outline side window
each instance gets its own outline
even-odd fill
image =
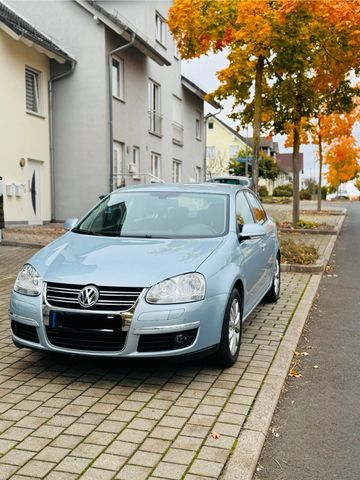
[[[265,212],[263,208],[260,203],[254,195],[248,192],[246,192],[246,196],[248,200],[256,222],[261,224],[265,222],[267,217]]]
[[[237,224],[242,225],[246,223],[254,223],[254,219],[251,210],[243,192],[239,192],[236,197],[236,202],[235,206],[236,214],[236,218]]]

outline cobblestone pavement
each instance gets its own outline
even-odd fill
[[[222,371],[207,362],[177,363],[149,361],[93,360],[49,354],[14,347],[9,334],[8,309],[8,295],[18,269],[26,258],[36,251],[28,248],[0,246],[0,478],[18,480],[40,478],[61,480],[84,479],[96,480],[119,479],[178,479],[195,480],[219,478],[225,464],[236,444],[236,440],[256,397],[302,294],[310,278],[307,274],[283,274],[282,298],[274,305],[260,305],[245,324],[239,360],[233,367]],[[211,436],[212,430],[221,434],[217,440]]]

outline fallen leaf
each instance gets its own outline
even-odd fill
[[[294,356],[307,356],[310,354],[306,352],[301,352],[295,351],[294,354]]]
[[[320,367],[318,365],[314,365],[313,367],[314,369],[318,369]]]
[[[220,437],[220,434],[218,432],[214,431],[213,430],[211,434],[212,438],[217,439],[221,438]]]
[[[298,370],[292,369],[291,369],[288,375],[291,377],[298,378],[302,377],[302,375],[301,374],[296,371]]]

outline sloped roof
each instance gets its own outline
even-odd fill
[[[2,29],[13,38],[26,44],[27,46],[36,48],[41,53],[45,53],[49,58],[53,58],[60,63],[65,63],[65,61],[74,61],[74,59],[63,49],[48,36],[41,32],[13,10],[0,1],[0,28]]]
[[[77,3],[90,13],[96,16],[99,20],[121,36],[127,41],[130,41],[134,37],[133,45],[135,48],[156,62],[156,64],[169,66],[171,63],[168,59],[159,52],[154,42],[146,38],[138,31],[131,27],[126,23],[126,19],[122,19],[119,15],[115,15],[111,13],[97,2],[93,0],[75,0]]]
[[[197,85],[184,76],[182,74],[181,79],[182,85],[200,98],[208,103],[215,108],[221,108],[220,104],[213,100],[205,100],[207,93],[204,91]]]
[[[289,173],[293,171],[292,162],[292,153],[278,153],[276,158],[278,162],[280,169],[286,172],[287,173]],[[303,166],[304,162],[303,157],[303,153],[299,153],[299,170],[303,170]]]
[[[271,149],[278,155],[279,153],[279,147],[278,142],[275,142],[267,137],[261,137],[260,140],[260,148],[263,147],[267,147]],[[249,137],[247,137],[243,139],[249,144],[248,145],[252,147],[253,145],[253,138]]]

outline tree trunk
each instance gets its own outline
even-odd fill
[[[292,158],[293,174],[293,222],[294,226],[299,221],[300,201],[299,175],[299,166],[300,136],[300,130],[301,120],[300,118],[294,122],[293,139],[294,137],[293,146],[293,154]]]
[[[256,194],[258,191],[258,185],[259,171],[258,173],[260,154],[260,136],[261,122],[262,100],[262,87],[263,81],[264,61],[264,57],[259,56],[256,67],[255,88],[254,108],[253,129],[253,147],[252,170],[252,188]]]
[[[319,118],[319,124],[318,122],[319,130],[319,134],[318,138],[319,144],[319,178],[318,185],[317,206],[317,210],[321,212],[322,191],[321,192],[322,186],[322,167],[323,163],[322,146],[321,125],[321,118]]]

